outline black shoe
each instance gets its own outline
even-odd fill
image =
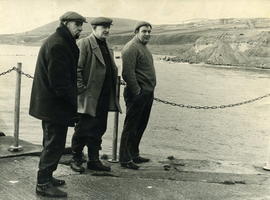
[[[61,186],[65,184],[65,180],[63,180],[52,177],[51,182],[53,186]]]
[[[59,198],[63,197],[67,197],[67,193],[62,191],[57,188],[58,187],[53,186],[51,182],[43,184],[37,184],[36,189],[36,194],[43,196],[50,197],[59,197]]]
[[[121,167],[131,169],[136,170],[140,169],[138,168],[140,167],[133,162],[131,161],[127,163],[121,163]]]
[[[86,170],[85,169],[82,165],[83,164],[82,160],[72,159],[70,163],[70,166],[73,171],[82,173]]]
[[[141,163],[148,162],[151,160],[148,158],[146,158],[139,156],[135,158],[133,158],[133,162],[138,164]]]
[[[95,161],[88,161],[87,164],[87,168],[92,170],[99,171],[111,171],[111,168],[107,166],[103,165],[103,163],[99,160]]]

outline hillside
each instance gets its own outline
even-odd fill
[[[0,35],[0,43],[5,44],[15,44],[34,45],[40,45],[43,41],[45,39],[52,33],[53,33],[58,26],[59,25],[59,21],[56,21],[49,23],[27,32],[15,34],[10,34]],[[113,18],[113,25],[111,29],[111,35],[115,35],[130,33],[135,25],[137,21],[128,19]],[[84,37],[90,33],[91,33],[91,27],[90,23],[86,23],[83,27],[83,31],[82,32],[81,37]],[[92,18],[88,17],[87,16],[87,21],[90,22]]]
[[[178,24],[173,24],[153,25],[152,38],[149,47],[153,53],[164,55],[176,56],[171,61],[195,63],[205,63],[221,65],[235,65],[257,67],[270,68],[270,18],[240,19],[232,19],[200,19],[185,21]],[[59,23],[58,20],[24,33],[0,35],[0,43],[9,44],[39,45],[55,30]],[[114,24],[111,28],[111,35],[108,41],[120,51],[123,45],[133,37],[133,27],[137,21],[128,19],[113,18]],[[90,23],[84,25],[81,37],[87,36],[91,31]],[[91,17],[86,19],[90,21]]]
[[[132,30],[137,21],[136,20],[124,19],[117,18],[113,18],[113,25],[111,31],[112,34],[122,34],[128,32]],[[59,24],[59,21],[55,21],[50,23],[25,33],[25,34],[30,35],[48,35],[52,33],[56,29]],[[89,23],[85,23],[83,26],[83,33],[86,34],[90,32],[91,32],[91,26],[89,22],[93,19],[91,17],[87,17],[87,22]]]

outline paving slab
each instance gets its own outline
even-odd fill
[[[141,164],[140,170],[131,170],[120,167],[119,163],[111,163],[106,160],[111,156],[104,156],[104,163],[111,166],[112,172],[100,172],[89,170],[81,174],[72,171],[69,166],[71,154],[64,154],[61,159],[57,170],[53,175],[66,181],[67,184],[61,188],[69,194],[67,199],[82,200],[94,199],[97,200],[194,200],[200,199],[205,200],[228,199],[237,200],[241,199],[246,200],[270,200],[270,172],[262,170],[261,165],[254,166],[247,163],[243,163],[232,161],[224,161],[183,159],[170,156],[165,158],[155,155],[144,155],[151,158],[150,163]],[[13,137],[0,137],[0,148],[1,152],[0,163],[0,200],[14,200],[51,199],[35,195],[36,176],[41,148],[41,146],[32,144],[21,140],[20,144],[24,146],[24,151],[12,153],[6,150],[13,141]],[[69,153],[68,149],[65,153]]]
[[[73,199],[122,200],[130,199],[133,200],[155,199],[159,200],[176,199],[195,199],[251,199],[270,199],[269,180],[270,174],[266,173],[240,174],[226,173],[206,171],[195,170],[192,168],[188,172],[188,167],[183,171],[171,167],[169,170],[165,168],[163,163],[155,161],[141,165],[140,170],[130,170],[121,168],[118,163],[109,163],[105,160],[104,163],[112,166],[112,172],[105,173],[88,170],[82,174],[73,172],[67,164],[70,156],[65,155],[62,160],[56,172],[55,176],[66,180],[67,184],[62,189],[68,192],[68,199]],[[21,156],[19,157],[0,158],[0,164],[1,168],[0,173],[0,199],[7,200],[28,199],[26,200],[37,199],[49,199],[35,195],[36,174],[39,158],[38,156]],[[190,163],[190,161],[181,160],[181,163]]]

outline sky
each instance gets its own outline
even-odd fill
[[[67,11],[75,11],[86,17],[95,17],[102,16],[124,18],[148,21],[153,24],[172,24],[181,23],[187,20],[205,18],[211,19],[226,18],[263,18],[270,17],[270,0],[0,0],[0,34],[15,33],[28,31],[56,20],[58,20],[61,15]]]

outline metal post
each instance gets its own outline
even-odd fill
[[[113,133],[112,150],[112,159],[108,160],[111,162],[115,162],[114,163],[118,162],[117,157],[117,148],[118,132],[118,128],[119,116],[119,112],[117,112],[119,111],[115,112],[114,119],[114,126]],[[119,75],[117,78],[116,90],[116,94],[117,100],[119,103],[120,91],[120,85],[121,81],[120,81],[121,79]]]
[[[20,102],[21,84],[21,79],[22,63],[17,63],[16,78],[16,83],[15,100],[14,118],[14,145],[13,145],[9,147],[9,151],[16,152],[21,151],[23,150],[22,146],[19,145],[19,128],[20,110]]]

